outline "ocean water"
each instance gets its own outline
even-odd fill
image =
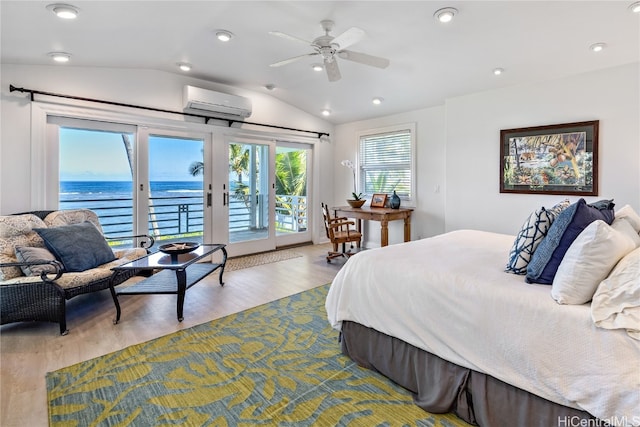
[[[132,206],[132,183],[120,181],[60,181],[59,202],[60,209],[66,209],[87,208],[95,211],[98,215],[105,234],[112,236],[125,235],[131,235],[133,231],[132,220],[133,211]],[[202,231],[203,217],[203,185],[201,181],[150,181],[150,193],[149,228],[157,235],[170,235]]]

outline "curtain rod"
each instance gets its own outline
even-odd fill
[[[34,100],[34,95],[41,95],[65,98],[83,101],[99,103],[117,106],[142,109],[146,110],[201,118],[205,119],[205,125],[210,119],[226,121],[229,127],[236,123],[266,127],[292,131],[316,134],[318,138],[325,136],[329,137],[329,133],[316,131],[312,131],[281,126],[231,119],[217,116],[213,116],[162,109],[104,100],[68,95],[16,87],[10,83],[10,92],[17,91],[23,93],[29,93],[32,103]]]

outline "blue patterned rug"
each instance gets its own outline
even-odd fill
[[[413,405],[410,393],[374,372],[361,368],[340,353],[337,331],[330,328],[324,307],[328,284],[314,289],[96,358],[50,373],[46,377],[50,426],[151,426],[170,425],[193,426],[253,426],[257,425],[300,426],[467,426],[453,415],[432,415]]]

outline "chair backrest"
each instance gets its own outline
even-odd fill
[[[72,209],[70,210],[61,210],[55,211],[46,216],[44,219],[45,224],[49,227],[56,227],[65,225],[78,224],[87,221],[91,222],[103,234],[103,230],[98,217],[94,211],[87,209]]]
[[[325,229],[327,237],[330,241],[334,241],[333,229],[329,226],[331,217],[328,206],[324,203],[322,203],[323,217]]]

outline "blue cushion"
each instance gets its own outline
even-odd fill
[[[526,283],[532,283],[551,284],[562,259],[570,246],[580,233],[593,221],[602,220],[610,225],[614,218],[614,212],[612,208],[598,209],[603,206],[599,203],[596,207],[588,205],[584,199],[580,200],[561,212],[552,224],[546,236],[538,246],[527,267]]]
[[[43,239],[47,247],[64,266],[64,271],[71,272],[81,272],[101,265],[112,261],[116,259],[115,255],[98,229],[91,222],[84,222],[82,223],[49,228],[36,228],[34,229]]]
[[[552,223],[562,210],[566,209],[571,203],[566,199],[549,209],[542,207],[530,214],[518,233],[511,249],[505,271],[511,273],[525,275],[529,263],[533,254],[540,243],[546,235]]]

